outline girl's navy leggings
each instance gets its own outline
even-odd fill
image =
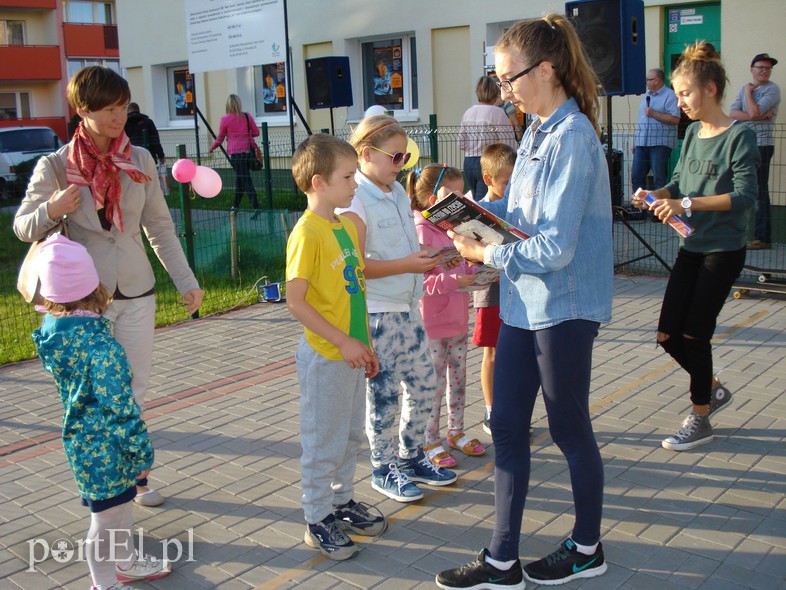
[[[529,427],[538,390],[542,391],[548,418],[551,437],[565,456],[569,467],[575,510],[575,524],[571,538],[579,544],[591,545],[599,541],[604,479],[602,461],[590,422],[589,399],[592,349],[600,323],[584,320],[569,320],[548,328],[539,330],[519,329],[503,324],[497,345],[491,420],[492,436],[495,447],[495,528],[489,551],[494,559],[505,561],[518,558],[519,538],[530,473]]]

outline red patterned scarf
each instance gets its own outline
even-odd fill
[[[120,205],[121,191],[120,172],[124,171],[137,183],[146,183],[152,180],[140,170],[130,161],[131,145],[125,133],[112,140],[106,153],[100,153],[94,141],[86,132],[81,121],[73,137],[69,151],[66,173],[67,183],[91,187],[96,210],[106,207],[106,218],[114,226],[123,232],[123,225]]]

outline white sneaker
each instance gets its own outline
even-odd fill
[[[149,555],[138,556],[133,565],[127,570],[123,570],[116,566],[116,575],[119,582],[127,582],[160,579],[170,574],[172,570],[171,563],[165,560]]]

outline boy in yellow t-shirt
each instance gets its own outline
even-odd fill
[[[363,255],[359,252],[357,230],[352,222],[335,213],[336,207],[349,207],[357,187],[354,177],[357,166],[357,154],[349,143],[329,135],[313,135],[300,144],[293,156],[292,171],[298,186],[307,195],[308,207],[293,230],[287,245],[287,304],[291,313],[304,327],[305,333],[296,353],[296,364],[301,392],[300,408],[302,503],[307,524],[304,541],[330,559],[343,560],[356,555],[358,548],[345,532],[371,536],[380,535],[387,527],[387,521],[379,511],[365,503],[354,501],[353,482],[359,447],[364,439],[365,403],[365,379],[375,376],[379,370],[379,362],[371,346],[366,304]]]

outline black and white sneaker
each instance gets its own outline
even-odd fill
[[[543,585],[559,585],[575,579],[599,576],[607,571],[607,565],[604,558],[602,545],[600,542],[593,556],[579,553],[573,540],[568,537],[555,552],[540,560],[527,564],[523,569],[524,575],[529,581]]]
[[[359,550],[355,544],[345,533],[341,524],[336,518],[334,514],[330,514],[323,520],[315,524],[307,523],[304,540],[307,545],[320,551],[326,557],[333,560],[346,560],[357,554]]]
[[[714,436],[712,427],[710,423],[708,415],[701,415],[691,412],[682,424],[681,428],[678,432],[662,441],[662,447],[669,450],[678,451],[686,451],[710,442],[713,440]]]
[[[479,554],[477,560],[464,565],[458,568],[444,571],[436,576],[436,583],[438,587],[447,590],[525,590],[526,584],[523,579],[521,564],[518,558],[509,570],[501,570],[487,563],[488,550],[484,548]]]
[[[728,406],[733,397],[732,393],[715,378],[713,381],[713,385],[711,391],[711,398],[709,406],[709,415],[713,415]]]
[[[334,515],[344,529],[363,536],[376,536],[382,534],[387,528],[388,524],[385,518],[378,509],[364,502],[357,502],[351,500],[346,504],[335,507]]]

